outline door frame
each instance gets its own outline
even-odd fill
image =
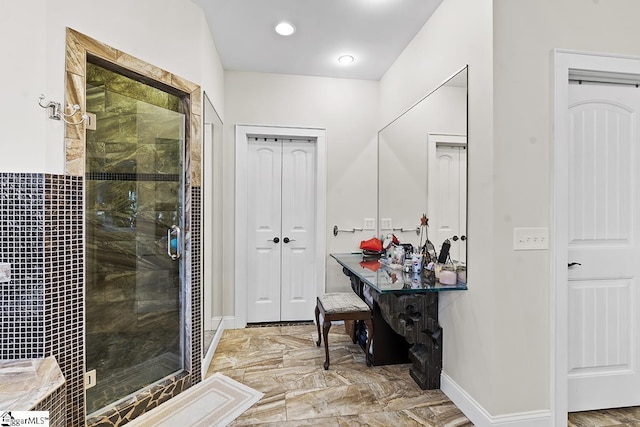
[[[321,295],[325,290],[326,251],[326,130],[321,128],[283,127],[277,126],[235,125],[235,244],[234,257],[235,291],[234,295],[235,317],[235,328],[246,328],[248,307],[248,283],[247,266],[239,261],[246,258],[247,250],[248,231],[246,227],[248,202],[246,198],[239,196],[248,194],[247,164],[248,156],[248,136],[254,136],[272,138],[282,138],[311,139],[315,141],[317,150],[316,165],[316,218],[315,241],[316,258],[315,262],[317,266],[315,281],[317,295]]]
[[[551,335],[550,385],[551,407],[554,417],[555,425],[566,425],[568,414],[568,291],[566,284],[568,280],[568,218],[569,174],[568,170],[569,156],[568,143],[569,129],[568,99],[570,70],[583,70],[595,73],[622,73],[640,76],[640,57],[555,49],[553,58],[554,62],[553,91],[554,95],[552,164],[551,221],[553,236],[550,247],[550,315]]]

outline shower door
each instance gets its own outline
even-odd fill
[[[95,385],[87,390],[87,414],[95,412],[130,395],[163,378],[183,369],[182,262],[183,195],[185,128],[184,114],[180,113],[180,101],[177,97],[94,64],[87,64],[87,110],[96,114],[96,130],[87,130],[86,187],[85,201],[86,249],[86,372],[95,371]]]

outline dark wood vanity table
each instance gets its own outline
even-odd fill
[[[422,389],[439,389],[442,364],[442,330],[438,321],[438,300],[439,292],[446,291],[467,290],[466,284],[442,285],[437,282],[429,284],[420,274],[404,273],[400,270],[396,270],[376,261],[363,262],[363,254],[330,254],[343,267],[343,271],[350,279],[352,288],[372,309],[374,326],[373,349],[367,356],[373,365],[381,365],[403,363],[413,363],[410,372],[411,376]]]

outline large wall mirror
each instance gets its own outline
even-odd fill
[[[222,260],[221,247],[218,237],[222,235],[222,214],[220,202],[222,198],[222,172],[223,124],[212,103],[205,92],[203,99],[203,110],[202,185],[202,227],[203,291],[202,295],[203,323],[203,358],[207,356],[212,343],[223,316]]]
[[[467,183],[467,94],[468,68],[464,67],[380,131],[378,135],[379,172],[378,177],[378,235],[393,233],[403,243],[410,243],[417,247],[426,239],[417,232],[423,213],[428,217],[428,237],[439,254],[443,243],[448,240],[450,244],[450,257],[454,263],[466,265]]]

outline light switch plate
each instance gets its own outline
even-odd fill
[[[380,226],[382,230],[392,230],[392,219],[390,218],[381,218],[380,222]]]
[[[548,241],[548,227],[532,227],[530,228],[513,228],[514,250],[545,250],[549,248]]]
[[[364,218],[364,222],[363,229],[366,230],[374,230],[375,228],[375,218]]]

